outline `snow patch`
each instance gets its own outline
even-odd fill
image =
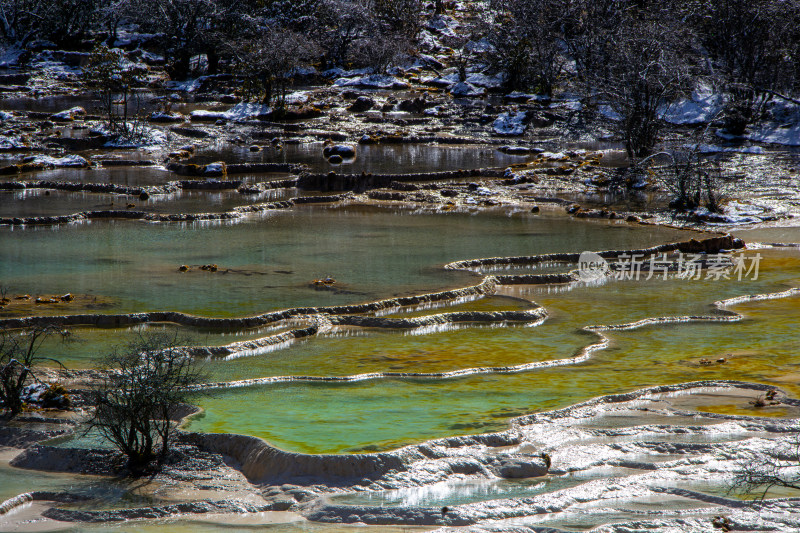
[[[271,110],[270,106],[264,104],[246,103],[240,103],[225,111],[196,110],[191,112],[190,117],[196,120],[223,120],[240,121],[263,115],[269,114]]]
[[[724,147],[716,145],[704,144],[697,145],[697,150],[701,153],[732,153],[755,154],[764,154],[764,149],[759,146],[728,147]],[[693,149],[695,147],[691,145],[684,145],[685,148]]]
[[[469,83],[460,82],[452,86],[450,92],[453,96],[468,97],[480,97],[485,95],[486,93],[485,89],[477,87]]]
[[[372,74],[370,75],[353,78],[339,78],[333,83],[337,86],[342,87],[357,87],[377,89],[392,89],[396,90],[407,89],[411,86],[406,82],[393,76],[382,74]]]
[[[86,115],[86,111],[83,107],[78,106],[61,111],[50,116],[52,120],[61,121],[73,121],[76,116],[82,116]]]
[[[752,141],[790,146],[800,146],[800,123],[795,123],[790,125],[774,123],[765,124],[751,127],[751,133],[744,137]]]
[[[493,126],[494,131],[499,135],[519,136],[525,132],[526,126],[525,122],[526,118],[526,112],[505,112],[498,116],[498,118],[494,121]]]
[[[701,87],[694,91],[690,98],[680,100],[661,110],[662,118],[667,122],[678,125],[689,125],[706,123],[710,121],[722,110],[724,103],[722,94],[714,93],[710,87]]]
[[[35,156],[32,161],[34,163],[38,163],[59,168],[85,168],[91,165],[89,161],[83,157],[78,155],[68,155],[60,158],[56,158],[49,156],[39,155],[41,156]]]

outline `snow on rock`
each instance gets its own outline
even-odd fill
[[[617,122],[623,119],[622,115],[615,110],[609,105],[600,105],[597,109],[600,114],[606,118],[613,121]]]
[[[498,148],[500,152],[511,155],[522,155],[522,156],[530,154],[534,152],[542,153],[542,150],[538,148],[534,148],[526,146],[521,146],[505,145]]]
[[[540,153],[540,158],[550,161],[564,161],[569,159],[569,157],[566,153],[562,152],[552,152],[546,151]]]
[[[105,147],[114,148],[149,148],[161,146],[167,143],[167,135],[162,131],[156,128],[145,127],[140,124],[127,123],[127,130],[132,133],[126,134],[109,131],[105,125],[98,126],[91,129],[91,132],[105,136],[112,139],[104,144]]]
[[[356,148],[354,145],[346,144],[336,144],[323,147],[323,157],[329,157],[335,155],[337,155],[343,158],[354,158],[356,155]]]
[[[308,102],[309,96],[307,92],[301,91],[296,91],[286,95],[285,100],[286,105],[295,105],[304,104]]]
[[[353,78],[339,78],[333,83],[337,86],[342,87],[357,87],[379,89],[391,89],[396,90],[407,89],[411,86],[406,82],[393,76],[382,74],[372,74],[370,75]]]
[[[478,72],[467,74],[465,82],[472,86],[490,89],[497,89],[501,87],[505,81],[505,77],[502,73],[491,76]],[[457,73],[451,73],[446,75],[438,77],[431,77],[423,78],[423,83],[441,87],[453,87],[462,83]]]
[[[59,168],[86,168],[90,166],[89,161],[83,157],[78,155],[69,155],[57,158],[41,155],[33,157],[32,162]]]
[[[149,120],[153,122],[160,122],[164,123],[173,122],[182,122],[185,117],[181,113],[175,112],[159,112],[154,112],[150,115]]]
[[[374,73],[374,69],[367,67],[367,68],[347,70],[337,67],[322,72],[322,76],[329,78],[350,78],[366,76]]]
[[[701,153],[732,153],[755,154],[764,154],[764,149],[759,146],[726,147],[718,146],[719,145],[701,144],[697,146],[697,151]],[[692,149],[695,147],[691,145],[686,145],[683,147]]]
[[[456,36],[455,30],[458,28],[459,24],[453,17],[446,15],[436,15],[427,22],[425,28],[431,31],[446,36],[452,37]]]
[[[502,87],[506,79],[505,75],[501,73],[495,75],[489,76],[483,73],[478,72],[468,74],[466,80],[469,83],[476,86],[492,89],[497,89]]]
[[[750,128],[751,132],[744,137],[752,141],[790,146],[800,146],[800,123],[796,123],[788,125],[774,122],[755,126]]]
[[[485,96],[486,90],[482,88],[477,87],[469,83],[463,82],[459,82],[451,87],[450,92],[453,96],[468,97],[478,97]]]
[[[86,111],[83,107],[78,106],[61,111],[50,116],[51,120],[56,121],[73,121],[77,116],[86,116]]]
[[[36,383],[24,386],[20,393],[20,398],[23,402],[30,403],[40,403],[44,394],[49,390],[49,386],[42,383]]]
[[[504,96],[504,100],[511,102],[518,102],[522,103],[531,101],[532,100],[538,102],[547,102],[551,101],[551,97],[543,94],[536,94],[526,93],[518,91],[514,91],[509,93]]]
[[[693,92],[690,98],[679,100],[661,111],[662,118],[669,123],[680,125],[689,125],[706,123],[712,120],[722,109],[724,104],[722,95],[718,93],[713,92],[710,87],[701,87]]]
[[[5,69],[14,67],[18,66],[20,62],[20,58],[24,52],[24,50],[17,48],[10,48],[0,53],[0,68]]]
[[[224,162],[215,162],[206,165],[203,171],[203,174],[209,176],[223,176],[226,172],[226,166]]]
[[[265,104],[245,103],[240,103],[225,111],[196,110],[191,112],[190,117],[194,120],[209,121],[222,120],[241,121],[260,116],[267,115],[271,112],[271,107]]]
[[[16,149],[24,148],[25,144],[19,138],[0,135],[0,151],[12,151]]]
[[[525,132],[527,126],[525,122],[526,118],[526,112],[505,112],[498,116],[498,118],[494,121],[493,126],[494,131],[499,135],[519,136]]]
[[[4,111],[0,111],[0,122],[3,122],[12,119],[14,115],[10,113]]]

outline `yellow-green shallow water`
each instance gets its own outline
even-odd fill
[[[2,229],[3,281],[15,293],[89,293],[109,302],[100,312],[123,312],[172,309],[209,316],[239,316],[294,306],[352,303],[478,283],[480,276],[441,270],[447,261],[491,256],[642,247],[692,237],[691,233],[658,227],[571,220],[556,214],[537,215],[500,211],[477,214],[416,213],[353,206],[344,208],[309,208],[234,224],[183,225],[112,222],[48,228]],[[332,452],[385,449],[434,437],[505,428],[510,416],[569,405],[591,397],[659,384],[706,379],[734,379],[775,383],[796,393],[799,297],[737,305],[747,319],[736,323],[694,323],[658,325],[611,333],[611,345],[583,363],[512,374],[488,374],[456,379],[379,379],[348,384],[302,383],[258,386],[222,391],[195,399],[206,411],[189,424],[191,430],[242,433],[263,437],[279,447],[306,452]],[[794,249],[759,250],[762,256],[758,280],[666,280],[612,281],[599,286],[513,286],[501,288],[502,295],[441,308],[395,314],[413,316],[442,312],[524,309],[539,303],[550,317],[540,326],[459,327],[419,334],[393,330],[341,329],[293,344],[281,350],[230,360],[209,360],[204,366],[214,382],[287,375],[342,376],[373,372],[444,372],[473,367],[502,366],[567,358],[598,338],[580,329],[589,325],[627,323],[654,316],[708,315],[713,301],[746,294],[773,292],[800,285],[800,254]],[[102,329],[76,328],[76,343],[48,345],[47,349],[71,367],[91,367],[101,355],[147,328],[177,329],[204,345],[219,345],[284,331],[280,328],[230,332],[152,325],[145,328]],[[176,265],[213,262],[234,270],[228,274],[176,271]],[[339,291],[318,291],[306,282],[329,273],[337,278]],[[700,366],[698,359],[726,357],[727,363]],[[66,304],[42,312],[70,312]]]

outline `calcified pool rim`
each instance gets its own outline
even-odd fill
[[[645,394],[678,393],[706,388],[766,391],[775,387],[728,381],[711,381],[648,388],[626,394],[601,397],[564,409],[511,419],[509,430],[499,433],[440,439],[376,454],[312,455],[281,451],[258,438],[232,434],[186,433],[184,438],[201,448],[232,457],[252,483],[278,485],[295,482],[316,487],[309,492],[315,495],[351,490],[373,490],[438,483],[461,476],[497,477],[503,459],[514,459],[541,473],[548,471],[540,456],[525,446],[524,432],[548,416],[558,418],[576,410],[621,401],[640,401]],[[441,313],[420,317],[386,318],[379,315],[414,307],[435,306],[495,294],[498,285],[536,282],[544,284],[577,282],[573,272],[558,274],[507,276],[484,275],[480,284],[460,289],[354,305],[316,308],[295,308],[238,319],[209,319],[181,313],[139,313],[112,315],[74,315],[58,317],[31,317],[2,321],[7,325],[23,326],[44,323],[64,325],[116,325],[166,321],[188,326],[236,328],[275,324],[291,320],[310,324],[305,328],[249,341],[218,347],[193,348],[195,355],[239,356],[298,338],[293,332],[312,329],[314,335],[334,327],[411,329],[446,323],[519,323],[535,326],[547,317],[546,310],[532,302],[529,311]],[[730,298],[714,302],[715,314],[647,318],[624,324],[586,326],[582,329],[599,340],[581,349],[575,357],[555,361],[527,363],[515,366],[460,369],[450,373],[376,373],[338,377],[286,376],[202,385],[210,389],[264,384],[277,381],[326,380],[353,381],[396,377],[430,379],[458,377],[472,373],[504,373],[529,371],[543,366],[577,363],[609,345],[609,338],[602,332],[640,328],[656,324],[713,321],[734,322],[742,319],[742,315],[727,308],[744,302],[791,297],[800,294],[798,287],[782,291]],[[541,501],[494,500],[489,504],[468,504],[452,508],[445,517],[439,509],[408,509],[400,511],[365,507],[332,505],[315,500],[291,504],[309,519],[322,522],[418,525],[482,525],[484,521],[511,520],[541,513]],[[279,508],[286,503],[272,501],[263,507],[230,500],[127,510],[124,519],[212,512],[255,512]],[[656,486],[649,493],[713,504],[713,513],[735,509],[757,514],[789,500],[767,501],[761,507],[682,488]],[[661,253],[667,251],[717,251],[741,245],[728,235],[668,244],[637,250],[599,252],[602,257],[613,258],[626,253]],[[536,256],[479,259],[450,263],[445,268],[453,270],[470,269],[487,265],[523,265],[576,262],[578,254],[543,254]],[[51,511],[52,517],[65,521],[106,521],[107,511],[75,511],[60,509]],[[704,414],[705,418],[757,423],[757,417]],[[789,434],[791,421],[770,421],[765,430]],[[47,493],[17,496],[9,505],[13,507],[25,501],[47,499]],[[588,501],[602,499],[596,482]],[[663,520],[670,521],[680,512],[662,513]],[[23,456],[15,463],[25,468],[27,458]],[[796,400],[786,399],[786,405],[800,406]],[[551,503],[546,508],[558,510]]]
[[[442,324],[465,323],[507,324],[514,323],[537,325],[547,318],[547,311],[534,302],[530,302],[533,309],[522,311],[447,313],[417,318],[385,318],[352,316],[367,313],[385,313],[423,304],[454,302],[494,294],[498,285],[531,284],[565,284],[577,282],[579,278],[575,272],[552,274],[512,275],[485,275],[480,283],[467,287],[419,295],[393,298],[353,305],[293,308],[240,318],[207,318],[173,311],[115,314],[94,313],[73,315],[33,316],[0,320],[0,327],[12,329],[50,325],[61,327],[74,326],[115,327],[155,323],[172,323],[187,327],[223,328],[229,331],[284,324],[291,320],[304,322],[303,327],[277,334],[217,347],[210,346],[185,348],[187,355],[207,357],[227,357],[232,358],[267,352],[287,345],[296,339],[312,336],[329,330],[334,326],[343,326],[394,329],[418,329]],[[725,235],[664,244],[642,249],[601,251],[597,254],[604,258],[613,258],[628,254],[646,255],[677,251],[691,253],[701,251],[712,253],[743,247],[744,241]],[[527,265],[560,262],[578,262],[579,253],[561,253],[518,257],[492,258],[452,262],[444,266],[444,270],[465,270],[475,273],[474,267],[482,265]]]
[[[103,511],[52,507],[41,515],[62,522],[82,523],[189,516],[210,513],[253,513],[274,510],[291,510],[314,522],[358,525],[467,526],[470,530],[537,531],[538,523],[583,516],[588,505],[605,525],[603,531],[627,531],[625,527],[676,527],[682,531],[705,531],[713,516],[727,515],[735,525],[752,530],[754,523],[784,531],[800,526],[799,498],[775,498],[752,502],[711,494],[685,486],[685,480],[702,474],[701,479],[729,479],[737,463],[755,450],[773,450],[797,436],[796,419],[781,419],[702,412],[682,406],[695,395],[736,394],[744,399],[776,388],[767,385],[730,381],[703,381],[643,388],[629,393],[601,396],[561,409],[513,418],[508,429],[497,433],[437,439],[387,452],[351,455],[311,455],[282,451],[257,438],[230,434],[187,433],[182,436],[202,449],[227,456],[250,482],[259,486],[265,501],[259,503],[236,498]],[[612,467],[631,469],[630,474],[613,480],[595,479],[527,497],[499,498],[444,507],[423,506],[403,507],[342,504],[328,499],[325,495],[402,489],[473,480],[498,480],[509,465],[525,464],[531,476],[557,476]],[[30,501],[69,502],[66,493],[35,492],[22,494],[1,503],[6,513]],[[64,449],[41,447],[25,452],[12,463],[23,468],[36,463],[36,453],[59,455]],[[626,425],[595,425],[593,421],[639,413],[643,422]],[[668,508],[647,512],[632,510],[640,499],[670,500]],[[784,397],[780,401],[794,409],[800,408],[800,400]],[[546,451],[552,459],[545,461],[538,451]],[[629,518],[618,525],[620,514]]]

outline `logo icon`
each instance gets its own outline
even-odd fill
[[[610,269],[607,261],[597,253],[584,251],[580,254],[578,264],[578,276],[581,281],[586,282],[591,282],[596,281],[605,277],[609,274]]]

